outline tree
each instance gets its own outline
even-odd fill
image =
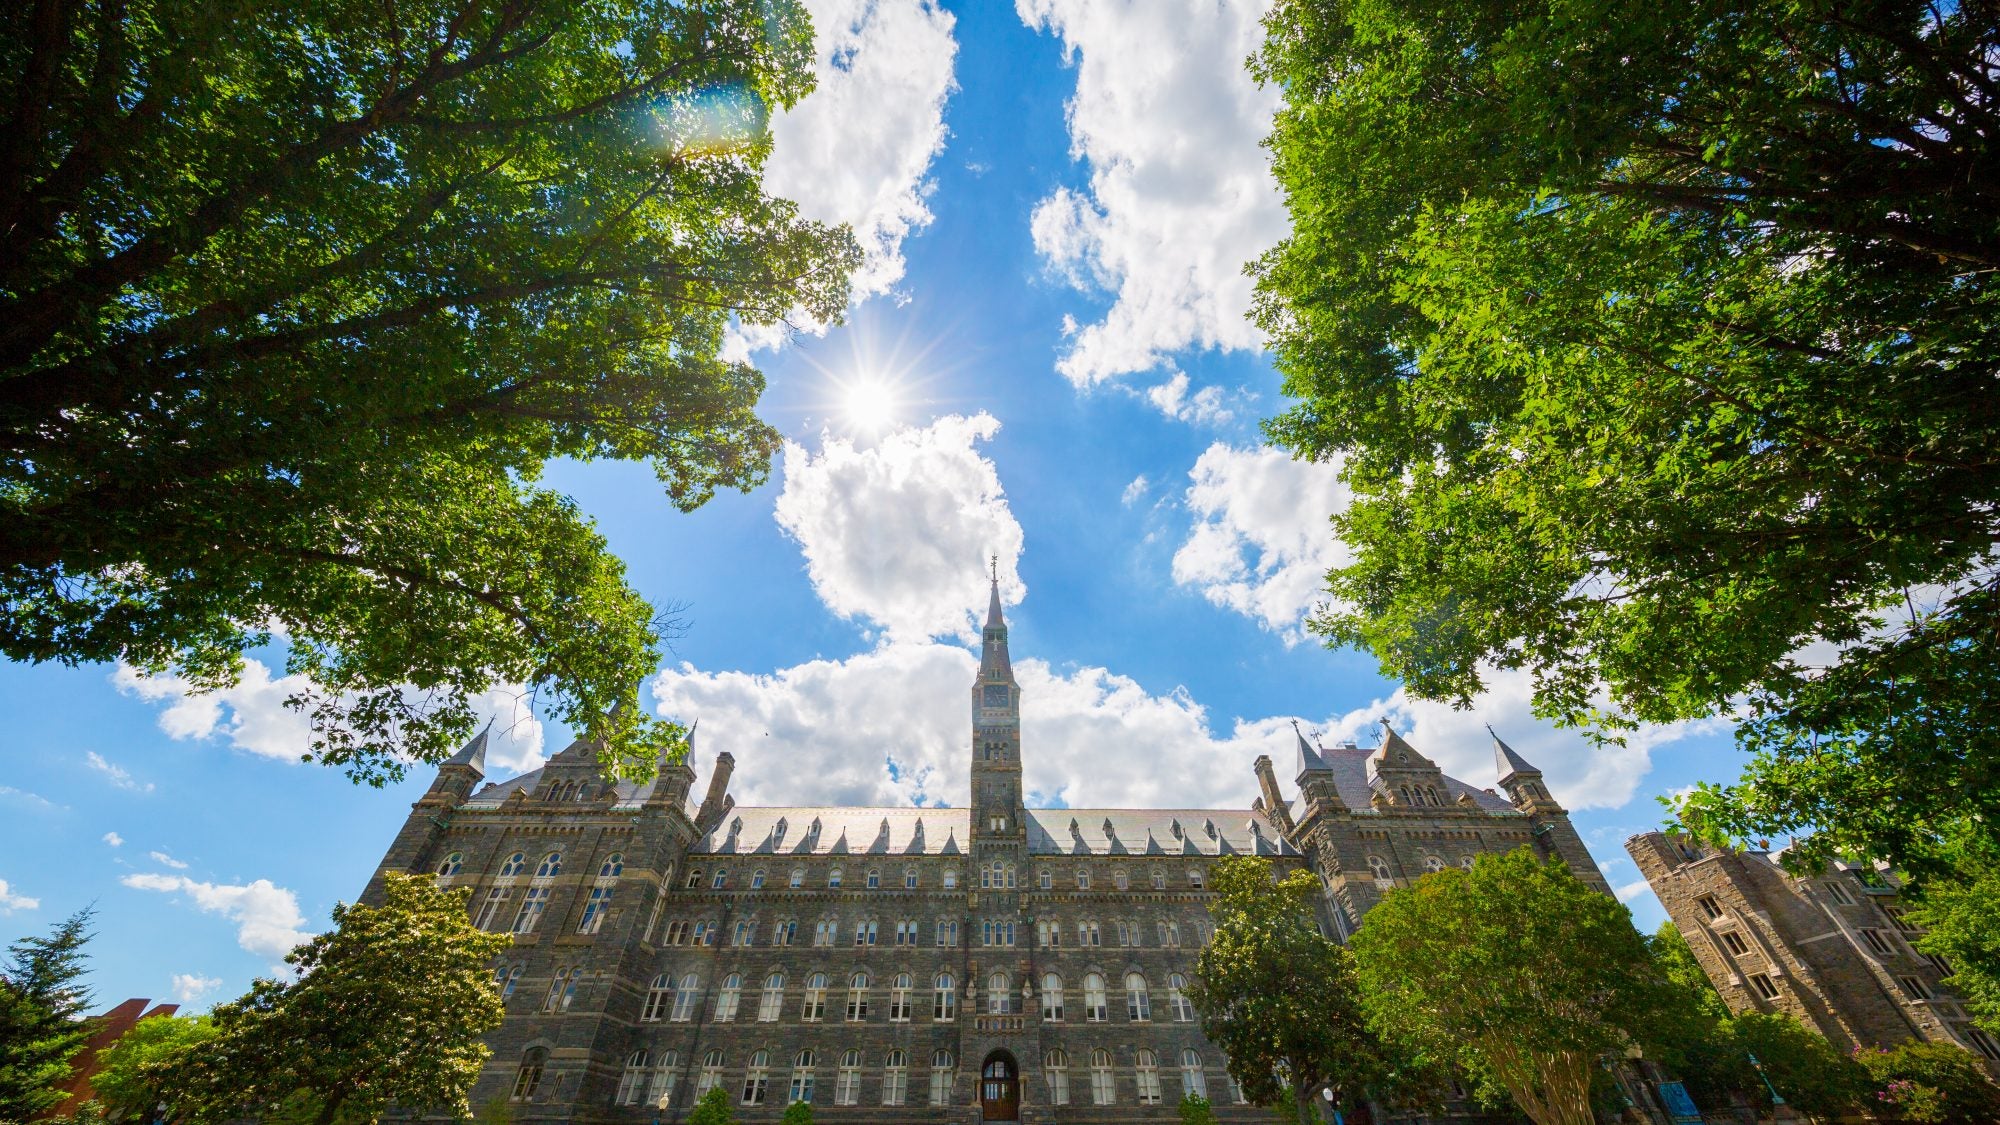
[[[812,1125],[814,1118],[811,1103],[803,1101],[796,1101],[787,1105],[780,1119],[780,1125]]]
[[[1181,1125],[1216,1125],[1216,1120],[1210,1102],[1204,1097],[1191,1091],[1185,1093],[1179,1104],[1178,1111]]]
[[[90,1083],[110,1120],[132,1118],[152,1122],[155,1108],[168,1103],[173,1071],[187,1054],[216,1035],[214,1024],[207,1015],[180,1016],[160,1015],[142,1019],[97,1055],[99,1068]],[[166,1117],[169,1121],[177,1119],[177,1114],[170,1105]]]
[[[688,1125],[734,1125],[735,1117],[728,1092],[718,1085],[712,1088],[698,1100],[688,1119]]]
[[[1469,871],[1448,868],[1384,895],[1350,943],[1368,1022],[1387,1041],[1489,1075],[1539,1125],[1588,1125],[1591,1121],[1591,1085],[1601,1059],[1645,1039],[1677,998],[1621,904],[1579,882],[1559,860],[1538,861],[1525,846],[1505,855],[1482,855]]]
[[[279,640],[305,686],[290,699],[313,720],[311,756],[380,785],[413,761],[437,761],[471,732],[471,698],[497,683],[532,684],[559,717],[603,743],[609,764],[643,774],[673,737],[637,714],[637,684],[656,667],[663,625],[571,500],[535,483],[550,458],[647,460],[677,508],[762,481],[780,436],[753,413],[762,376],[719,355],[729,320],[838,319],[859,252],[848,232],[799,219],[795,205],[763,194],[769,114],[811,90],[812,30],[797,0],[412,2],[135,0],[107,5],[45,0],[0,12],[0,533],[0,652],[17,661],[124,661],[210,691],[236,681],[247,651]]]
[[[1859,1050],[1855,1056],[1878,1087],[1876,1099],[1892,1107],[1902,1120],[1950,1125],[1983,1125],[2000,1119],[2000,1092],[1986,1076],[1977,1060],[1967,1051],[1950,1043],[1907,1041],[1889,1049]]]
[[[1312,1121],[1311,1104],[1322,1088],[1333,1088],[1340,1105],[1350,1110],[1367,1098],[1407,1094],[1421,1088],[1414,1061],[1389,1051],[1367,1027],[1348,950],[1321,934],[1311,904],[1319,889],[1315,876],[1301,870],[1277,881],[1269,861],[1245,855],[1219,859],[1209,878],[1214,936],[1199,954],[1189,996],[1200,1017],[1203,1034],[1225,1051],[1230,1072],[1251,1101],[1262,1106],[1288,1100],[1301,1121]]]
[[[1751,761],[1737,784],[1705,787],[1683,805],[1683,823],[1718,838],[1817,832],[1787,859],[1806,867],[1850,851],[1919,866],[1945,827],[2000,814],[2000,699],[1994,547],[2000,540],[2000,415],[1990,391],[2000,363],[2000,82],[1992,64],[2000,33],[1992,5],[1728,3],[1279,0],[1254,71],[1284,96],[1270,143],[1293,234],[1256,263],[1259,319],[1296,405],[1266,429],[1297,456],[1340,464],[1355,501],[1332,521],[1354,558],[1328,575],[1332,600],[1313,625],[1332,644],[1362,644],[1416,694],[1465,702],[1500,668],[1532,673],[1537,712],[1614,737],[1634,723],[1734,712]]]
[[[1976,1024],[2000,1034],[2000,858],[2000,852],[1986,838],[1968,835],[1954,851],[1955,860],[1949,872],[1934,874],[1909,885],[1910,922],[1928,931],[1914,941],[1920,951],[1946,960],[1953,972],[1944,983],[1960,996]]]
[[[0,1122],[27,1122],[64,1101],[68,1094],[61,1086],[72,1076],[71,1060],[83,1049],[94,1029],[85,1016],[91,999],[82,984],[92,911],[86,907],[56,925],[47,937],[26,937],[9,946],[11,958],[0,970]]]
[[[436,1111],[468,1118],[467,1094],[489,1052],[480,1037],[500,1024],[504,1010],[491,982],[491,960],[512,945],[510,935],[482,933],[468,922],[468,888],[439,890],[426,877],[392,874],[385,878],[381,906],[336,905],[333,929],[298,947],[286,958],[297,976],[293,982],[259,979],[243,998],[212,1010],[214,1035],[144,1073],[166,1083],[166,1099],[200,1122],[263,1115],[275,1107],[314,1125],[341,1120],[374,1120],[390,1103],[417,1114]]]

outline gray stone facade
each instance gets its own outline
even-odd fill
[[[1910,944],[1920,933],[1903,917],[1896,875],[1871,865],[1840,863],[1814,878],[1795,877],[1781,867],[1779,854],[1765,851],[1727,852],[1705,847],[1679,835],[1651,832],[1629,838],[1625,846],[1732,1012],[1786,1012],[1824,1034],[1837,1048],[1884,1047],[1913,1039],[1956,1043],[1987,1059],[1990,1072],[2000,1057],[2000,1043],[1971,1025],[1959,1000],[1939,983],[1951,967],[1920,953]]]
[[[996,589],[992,596],[973,693],[969,808],[737,808],[728,790],[733,761],[722,753],[698,803],[689,767],[667,764],[647,787],[605,781],[590,744],[569,746],[536,772],[483,786],[484,735],[443,766],[377,871],[427,872],[472,890],[475,921],[515,935],[515,947],[495,968],[508,1012],[472,1101],[508,1100],[518,1122],[679,1122],[707,1086],[723,1086],[744,1122],[774,1121],[794,1095],[809,1095],[823,1122],[1174,1122],[1184,1089],[1205,1091],[1225,1122],[1269,1119],[1236,1099],[1221,1052],[1206,1040],[1181,990],[1208,935],[1207,867],[1223,854],[1265,855],[1282,870],[1313,869],[1325,886],[1322,926],[1344,939],[1385,891],[1445,865],[1530,844],[1604,889],[1605,881],[1534,769],[1494,739],[1504,797],[1451,778],[1385,725],[1380,747],[1320,746],[1298,737],[1297,799],[1284,797],[1268,757],[1254,763],[1261,794],[1250,809],[1027,809],[1022,802],[1020,706]]]

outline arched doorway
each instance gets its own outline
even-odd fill
[[[1017,1064],[1011,1055],[1003,1051],[996,1051],[988,1056],[981,1069],[980,1088],[980,1100],[983,1122],[1010,1122],[1018,1120],[1019,1112],[1020,1090]]]

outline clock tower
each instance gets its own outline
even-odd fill
[[[987,619],[982,632],[981,662],[972,692],[972,734],[971,806],[974,838],[1021,839],[1024,828],[1020,750],[1020,691],[1012,672],[1008,648],[1008,631],[1002,613],[996,570],[991,587]]]

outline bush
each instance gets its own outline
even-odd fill
[[[1216,1120],[1211,1107],[1211,1103],[1204,1097],[1190,1092],[1185,1094],[1179,1105],[1179,1114],[1181,1125],[1216,1125]]]
[[[728,1093],[723,1087],[718,1086],[711,1089],[699,1099],[688,1119],[687,1125],[734,1125],[735,1118]]]
[[[1981,1125],[2000,1120],[2000,1091],[1986,1078],[1979,1064],[1970,1053],[1952,1044],[1910,1041],[1890,1049],[1858,1050],[1855,1058],[1866,1069],[1875,1086],[1875,1100],[1903,1120],[1928,1125]]]
[[[780,1119],[780,1125],[813,1125],[813,1113],[811,1103],[800,1101],[789,1104]]]

